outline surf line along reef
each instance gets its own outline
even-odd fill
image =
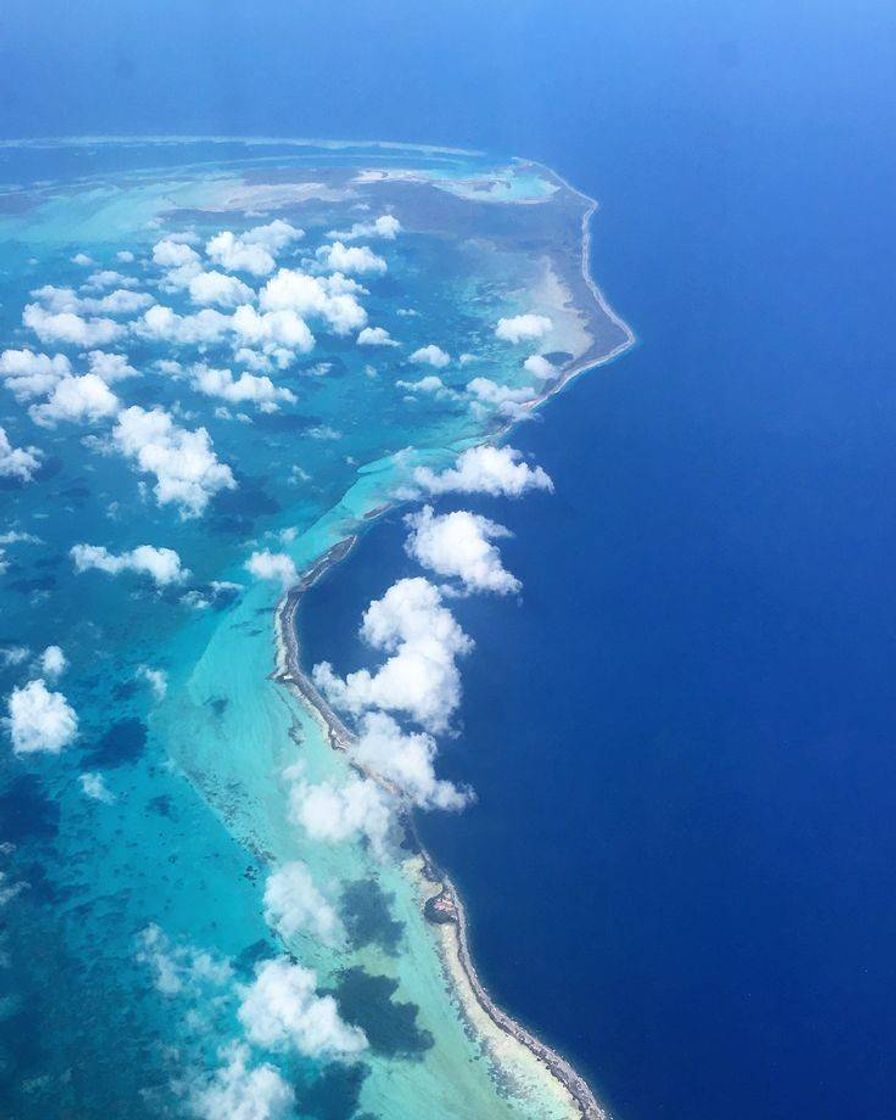
[[[599,1104],[587,1083],[562,1056],[539,1040],[497,1006],[478,977],[469,949],[465,911],[457,889],[443,870],[438,868],[421,843],[411,816],[407,815],[401,824],[410,832],[419,861],[413,870],[420,886],[426,918],[438,928],[440,949],[445,967],[474,1030],[481,1011],[494,1026],[527,1048],[568,1090],[585,1120],[609,1120],[609,1114]],[[348,554],[358,538],[350,537],[332,547],[283,598],[277,612],[277,668],[272,678],[296,690],[306,705],[317,715],[321,727],[333,749],[350,752],[357,739],[340,719],[302,669],[297,633],[296,614],[301,597],[321,577]],[[368,779],[381,782],[394,793],[391,784],[360,764],[359,769]]]
[[[497,1009],[475,976],[458,893],[413,839],[413,812],[463,809],[472,793],[437,776],[437,738],[450,731],[461,689],[460,662],[476,652],[450,610],[451,594],[517,595],[521,585],[500,559],[501,525],[456,506],[468,494],[512,498],[552,487],[547,474],[505,445],[509,429],[576,374],[624,352],[633,335],[607,306],[589,273],[591,203],[542,166],[441,149],[252,141],[89,138],[0,148],[1,372],[5,397],[1,460],[8,501],[2,600],[9,639],[2,667],[10,749],[3,755],[1,805],[30,807],[4,818],[8,985],[14,1013],[0,1021],[0,1044],[8,1054],[0,1095],[22,1120],[72,1108],[85,1118],[127,1108],[130,1116],[220,1116],[249,1100],[262,1118],[327,1109],[373,1116],[565,1117],[603,1115],[586,1084],[565,1062]],[[407,553],[420,573],[375,592],[360,627],[370,658],[363,668],[300,665],[293,615],[300,594],[341,558],[378,513],[403,503],[408,511]],[[89,1056],[91,1078],[71,1078],[71,1064]],[[26,1054],[15,1042],[50,1021]],[[271,614],[277,630],[276,668],[271,675]]]

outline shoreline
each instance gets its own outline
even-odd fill
[[[586,1081],[563,1056],[539,1039],[497,1005],[478,976],[469,947],[467,914],[460,895],[447,873],[440,869],[421,842],[411,813],[405,813],[402,821],[423,864],[423,878],[440,889],[426,899],[423,908],[425,919],[433,926],[445,970],[453,982],[462,1008],[466,1000],[458,982],[460,977],[477,1005],[495,1027],[527,1049],[569,1095],[582,1120],[610,1120],[610,1113],[600,1105]],[[331,546],[280,600],[275,611],[276,667],[270,678],[295,691],[322,728],[332,749],[347,751],[356,737],[330,706],[301,667],[300,648],[295,620],[297,608],[303,596],[332,568],[347,556],[358,541],[357,535],[351,535]],[[443,908],[434,918],[431,905],[441,899]]]
[[[532,412],[563,389],[573,380],[589,370],[607,365],[636,345],[638,336],[613,308],[594,278],[591,269],[591,257],[592,241],[591,220],[600,207],[598,200],[571,185],[565,178],[546,165],[533,160],[519,160],[523,164],[540,168],[586,204],[581,221],[582,239],[580,257],[581,275],[599,309],[624,335],[623,340],[606,353],[589,358],[587,353],[561,372],[557,380],[531,402],[523,402],[522,408]],[[501,436],[514,425],[515,421],[511,420],[500,432]]]
[[[611,1120],[611,1113],[599,1103],[589,1085],[566,1058],[542,1041],[497,1005],[478,976],[470,949],[466,909],[458,890],[446,872],[439,868],[422,844],[411,813],[404,814],[403,822],[423,863],[422,878],[439,888],[424,901],[424,916],[434,929],[444,968],[454,986],[462,1008],[470,997],[494,1027],[524,1047],[564,1089],[582,1120]],[[355,532],[330,547],[281,598],[275,612],[277,669],[270,677],[294,690],[322,729],[332,749],[347,751],[356,737],[327,702],[301,667],[300,648],[295,618],[301,597],[352,551],[360,536]],[[530,414],[586,371],[606,365],[628,351],[638,340],[633,330],[613,309],[591,274],[592,218],[599,208],[599,202],[576,188],[550,168],[535,161],[518,161],[541,169],[583,201],[580,261],[581,275],[597,307],[623,334],[623,340],[606,353],[589,356],[587,352],[569,365],[551,385],[521,408]],[[511,418],[476,445],[486,445],[503,438],[514,426],[518,419]],[[367,524],[403,502],[392,497],[363,518]]]

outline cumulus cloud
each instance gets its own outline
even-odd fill
[[[181,315],[166,306],[157,305],[148,309],[132,328],[140,337],[152,341],[161,341],[184,345],[207,344],[217,342],[226,337],[232,326],[231,318],[212,308],[205,308],[195,314]]]
[[[387,263],[383,258],[377,255],[368,246],[347,246],[341,241],[337,240],[331,244],[319,247],[316,253],[316,257],[323,267],[330,271],[337,271],[349,275],[382,274],[387,271]]]
[[[341,925],[334,909],[316,886],[307,865],[299,860],[282,865],[269,876],[265,885],[264,898],[264,914],[266,922],[284,939],[289,939],[300,933],[308,932],[325,943],[332,944],[341,933]]]
[[[89,372],[99,377],[105,382],[109,384],[137,375],[138,371],[130,365],[126,356],[94,349],[88,353]]]
[[[298,580],[298,572],[292,559],[286,553],[274,553],[268,550],[254,551],[244,566],[254,576],[259,579],[280,581],[285,588],[295,584]]]
[[[0,477],[17,479],[22,482],[32,481],[35,475],[40,468],[42,456],[40,449],[34,446],[13,448],[4,428],[0,426]]]
[[[215,305],[226,308],[235,307],[251,300],[254,296],[253,290],[237,278],[217,271],[198,272],[190,279],[187,286],[191,302],[203,305]]]
[[[98,773],[86,772],[78,776],[82,791],[86,797],[107,804],[113,803],[116,799],[114,794],[109,788],[103,775]]]
[[[414,363],[419,364],[427,364],[437,368],[443,368],[449,364],[451,360],[450,355],[439,347],[433,344],[429,344],[414,351],[410,356],[409,360]]]
[[[296,401],[295,394],[287,388],[276,386],[268,376],[257,376],[244,371],[237,379],[229,369],[214,369],[200,364],[192,370],[192,384],[197,391],[207,396],[224,400],[232,404],[253,403],[264,411],[274,411],[281,402],[292,403]]]
[[[523,461],[521,452],[509,447],[495,447],[487,445],[468,449],[460,455],[454,468],[437,473],[426,467],[416,468],[414,478],[418,485],[433,494],[453,492],[466,493],[482,493],[497,497],[519,497],[531,490],[553,491],[553,482],[540,466],[531,467]]]
[[[29,406],[29,414],[37,425],[52,427],[60,421],[79,422],[94,422],[115,415],[120,407],[120,401],[102,378],[95,373],[88,373],[83,375],[65,377],[56,384],[46,402]]]
[[[186,243],[169,238],[166,238],[153,245],[152,256],[155,264],[164,268],[179,268],[190,265],[197,265],[200,260],[199,254]]]
[[[147,665],[140,665],[137,669],[136,674],[137,678],[146,682],[151,689],[156,700],[160,701],[165,698],[167,691],[167,675],[163,670],[151,667]]]
[[[43,353],[36,353],[28,349],[15,350],[7,348],[0,356],[0,372],[5,384],[19,400],[23,400],[43,395],[51,391],[58,381],[73,372],[68,358],[59,353],[52,357]]]
[[[546,316],[529,312],[525,314],[511,317],[500,318],[495,329],[496,338],[515,344],[520,342],[540,339],[552,329],[552,320]]]
[[[237,337],[238,344],[245,346],[259,346],[266,351],[281,347],[302,353],[310,352],[315,343],[314,337],[304,320],[293,310],[287,309],[266,311],[260,314],[252,305],[241,305],[234,313],[229,325]]]
[[[237,1014],[250,1041],[271,1050],[286,1050],[293,1048],[305,1056],[329,1060],[349,1057],[367,1049],[367,1040],[361,1028],[348,1025],[340,1017],[336,1001],[331,995],[319,996],[316,991],[317,977],[313,971],[282,957],[259,964],[253,984],[242,989],[242,1002]]]
[[[557,368],[546,358],[542,355],[538,354],[533,354],[526,359],[523,364],[523,368],[537,377],[542,380],[548,380],[556,376],[557,372]]]
[[[210,1082],[195,1088],[190,1101],[191,1109],[198,1120],[284,1120],[293,1115],[294,1092],[273,1065],[266,1062],[255,1066],[251,1065],[249,1048],[244,1045],[235,1045],[221,1052],[224,1063],[215,1073]]]
[[[364,836],[378,855],[383,854],[392,824],[392,815],[388,798],[374,781],[353,776],[340,785],[328,782],[313,784],[301,778],[290,789],[290,809],[292,818],[303,827],[310,838],[327,842],[337,842],[356,836]]]
[[[426,733],[404,733],[393,718],[382,712],[370,712],[361,721],[360,736],[351,749],[352,757],[365,768],[387,782],[409,803],[423,809],[461,810],[473,798],[469,790],[461,790],[449,781],[436,779],[434,765],[437,749],[435,740]]]
[[[414,394],[422,393],[442,398],[457,395],[445,385],[441,378],[436,375],[429,375],[414,381],[400,379],[396,381],[396,386]]]
[[[503,567],[499,550],[490,542],[511,535],[506,528],[480,515],[467,511],[456,511],[440,516],[434,514],[432,507],[427,505],[420,511],[406,516],[405,522],[412,530],[405,544],[406,552],[424,567],[442,576],[459,578],[468,592],[517,593],[521,588],[520,581]]]
[[[381,327],[366,327],[359,332],[357,339],[357,344],[363,346],[396,347],[400,345],[396,340],[392,339],[388,330]]]
[[[178,552],[168,548],[157,548],[146,544],[119,554],[114,554],[104,547],[81,543],[75,545],[69,550],[77,572],[81,573],[91,570],[96,570],[112,575],[117,575],[123,572],[132,572],[149,576],[158,587],[182,582],[189,574],[188,570],[182,567]]]
[[[125,332],[125,327],[109,318],[85,318],[71,311],[53,312],[36,303],[26,305],[22,317],[23,324],[33,331],[44,344],[67,344],[83,348],[102,346],[118,340]]]
[[[132,315],[153,303],[153,297],[147,294],[120,288],[99,298],[92,296],[79,296],[72,288],[46,285],[30,293],[43,305],[44,310],[55,314],[68,313],[75,315]]]
[[[351,673],[344,679],[338,677],[328,662],[314,666],[313,680],[332,704],[355,714],[374,707],[405,713],[428,730],[437,733],[445,730],[460,700],[461,688],[456,658],[472,650],[473,644],[444,605],[438,588],[422,577],[401,580],[391,586],[381,599],[371,602],[363,617],[360,636],[372,647],[391,655],[374,674],[365,669]]]
[[[366,312],[356,298],[360,286],[340,274],[327,277],[316,277],[295,269],[281,268],[259,292],[259,306],[266,312],[294,312],[297,316],[320,319],[336,334],[345,335],[364,326],[367,320]]]
[[[236,484],[230,468],[218,460],[206,429],[187,430],[176,425],[168,413],[158,407],[148,411],[137,405],[120,412],[112,434],[114,443],[125,456],[136,463],[140,471],[154,475],[156,479],[154,490],[159,505],[172,503],[178,506],[183,517],[201,515],[212,497],[222,489],[234,489]]]
[[[276,266],[276,255],[292,242],[304,236],[304,232],[281,220],[275,220],[267,225],[256,227],[239,236],[230,231],[224,231],[210,239],[206,246],[206,253],[210,259],[228,271],[244,271],[256,276],[269,275]]]
[[[54,678],[62,674],[66,669],[68,662],[61,648],[57,645],[50,645],[44,649],[40,657],[40,666],[41,670],[46,677]]]
[[[62,693],[49,691],[43,678],[37,678],[20,687],[14,688],[8,699],[8,714],[7,725],[11,736],[14,752],[21,754],[39,752],[58,753],[74,739],[77,733],[78,723],[76,714]]]
[[[133,277],[129,277],[115,270],[106,270],[96,271],[85,281],[80,290],[93,292],[102,291],[108,288],[122,288],[135,287],[138,283]]]
[[[491,379],[480,377],[470,381],[467,386],[467,392],[474,398],[473,405],[474,409],[492,408],[502,414],[518,420],[528,414],[524,405],[533,400],[534,394],[531,388],[514,388],[498,384]]]
[[[150,924],[138,933],[135,959],[140,963],[148,966],[152,973],[155,988],[164,995],[171,997],[190,990],[197,991],[207,984],[218,986],[228,983],[232,977],[232,967],[228,961],[187,943],[174,943],[158,925]]]
[[[349,241],[364,237],[378,237],[389,240],[394,240],[402,228],[400,221],[391,214],[384,214],[372,221],[354,223],[350,229],[346,231],[331,230],[327,234],[327,238]]]

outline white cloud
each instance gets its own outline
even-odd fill
[[[159,407],[149,410],[133,406],[120,412],[113,434],[114,442],[124,455],[137,463],[139,470],[156,476],[155,494],[160,505],[172,503],[178,506],[183,517],[201,515],[212,497],[222,489],[234,489],[236,484],[230,468],[218,460],[206,429],[187,430],[176,426],[169,414]]]
[[[141,337],[149,340],[170,342],[183,345],[192,345],[217,342],[226,336],[232,326],[231,318],[214,309],[205,308],[195,314],[179,315],[170,308],[157,305],[150,308],[134,325],[133,329]]]
[[[488,378],[478,377],[470,381],[467,386],[467,391],[474,398],[473,409],[482,409],[486,406],[495,409],[503,415],[516,419],[524,417],[529,411],[523,406],[534,399],[534,392],[530,387],[516,388],[500,385]]]
[[[367,1048],[367,1040],[362,1029],[347,1024],[341,1019],[335,999],[331,996],[320,996],[316,994],[317,977],[313,971],[282,957],[259,964],[253,984],[242,989],[242,1002],[237,1014],[251,1042],[271,1050],[285,1050],[293,1048],[305,1056],[323,1059],[337,1059],[357,1054]]]
[[[374,707],[403,712],[432,732],[444,731],[460,700],[461,688],[456,658],[470,651],[474,645],[444,605],[439,590],[423,577],[397,581],[380,600],[372,601],[363,617],[361,635],[368,644],[391,655],[375,673],[363,669],[349,674],[344,680],[336,676],[330,664],[325,662],[313,667],[314,682],[333,704],[355,714]]]
[[[459,578],[467,591],[506,594],[518,592],[521,588],[520,581],[503,567],[499,550],[492,544],[492,540],[511,535],[506,528],[480,515],[467,511],[455,511],[438,517],[427,504],[421,511],[406,516],[405,521],[412,531],[405,545],[406,551],[424,567],[442,576]]]
[[[352,775],[341,786],[328,782],[313,784],[301,779],[294,784],[290,791],[291,816],[305,831],[311,839],[329,842],[339,842],[355,836],[364,836],[378,855],[383,855],[392,823],[392,815],[388,798],[375,782]]]
[[[86,772],[79,775],[79,781],[83,794],[91,799],[107,804],[113,803],[116,799],[115,794],[109,789],[103,774]]]
[[[248,571],[258,579],[273,580],[279,580],[285,588],[298,581],[298,574],[293,560],[286,553],[274,553],[268,550],[254,551],[246,562],[245,566]]]
[[[247,244],[261,245],[273,254],[277,254],[294,242],[301,239],[305,236],[304,230],[296,227],[281,219],[276,219],[268,224],[252,228],[241,235],[241,240]]]
[[[327,425],[318,425],[307,430],[307,435],[311,438],[320,441],[340,441],[343,437],[342,432]]]
[[[282,268],[265,285],[259,293],[259,304],[263,311],[290,311],[299,316],[322,319],[335,334],[345,335],[364,326],[367,320],[366,312],[355,297],[360,287],[340,274],[327,277],[316,277],[295,269]]]
[[[456,396],[455,392],[446,386],[440,377],[436,375],[429,375],[415,381],[409,381],[401,379],[396,381],[396,386],[412,393],[424,393],[441,398]]]
[[[141,665],[137,667],[136,676],[147,683],[151,689],[156,700],[160,701],[164,699],[167,693],[167,675],[163,670],[151,667],[147,665]]]
[[[141,545],[131,550],[116,555],[104,547],[81,543],[75,545],[69,550],[77,572],[82,573],[91,570],[96,570],[112,575],[117,575],[123,572],[133,572],[149,576],[159,587],[182,582],[189,574],[188,570],[182,567],[178,552],[168,548],[158,548],[148,545]]]
[[[198,264],[200,260],[199,254],[187,244],[166,237],[153,246],[152,254],[154,263],[162,268],[180,268],[185,266]]]
[[[72,288],[46,285],[30,293],[43,304],[43,310],[57,314],[70,313],[76,316],[85,315],[130,315],[142,310],[155,301],[151,295],[120,288],[101,297],[80,297]]]
[[[341,925],[334,909],[316,886],[307,865],[299,860],[283,865],[271,874],[266,881],[264,893],[264,914],[266,922],[284,939],[290,939],[300,933],[308,932],[325,943],[332,944],[341,934]]]
[[[392,339],[388,330],[381,327],[364,327],[357,336],[357,344],[361,346],[396,347],[400,345],[396,340]]]
[[[206,984],[219,987],[228,983],[232,978],[232,967],[228,961],[189,944],[175,944],[158,925],[150,924],[138,933],[135,958],[139,963],[147,965],[152,970],[155,989],[170,998],[186,991],[199,992]]]
[[[255,276],[264,276],[270,274],[276,266],[275,257],[262,246],[246,244],[231,231],[224,231],[210,239],[206,246],[206,253],[213,262],[228,271],[240,271],[247,272]]]
[[[551,319],[546,316],[529,312],[521,315],[499,319],[495,332],[497,338],[514,344],[524,341],[540,339],[551,330],[553,325]]]
[[[0,356],[0,372],[5,384],[19,400],[43,395],[51,390],[62,377],[69,375],[72,371],[69,359],[60,353],[52,357],[43,353],[36,353],[28,349],[17,350],[7,349]]]
[[[275,410],[280,402],[293,403],[297,400],[295,396],[288,388],[276,386],[268,376],[258,376],[244,372],[236,380],[229,369],[215,369],[202,365],[194,367],[192,374],[192,384],[197,391],[207,396],[221,399],[234,404],[250,402],[267,411]]]
[[[242,305],[236,309],[229,325],[236,335],[238,344],[245,346],[261,346],[265,351],[281,347],[302,353],[310,352],[315,343],[314,337],[304,320],[293,310],[271,310],[260,314],[252,305]]]
[[[10,530],[0,534],[0,545],[6,545],[18,543],[30,543],[37,544],[42,543],[41,539],[32,533],[16,530]]]
[[[122,288],[135,287],[138,283],[133,277],[129,277],[115,270],[101,270],[92,274],[81,286],[81,291],[100,291],[110,288]]]
[[[29,416],[40,426],[51,427],[60,421],[79,422],[93,422],[115,415],[120,407],[120,401],[101,377],[94,373],[88,373],[83,375],[66,377],[58,382],[46,402],[29,406]]]
[[[12,446],[4,428],[0,426],[0,477],[9,478],[16,478],[23,482],[30,482],[36,473],[40,469],[42,454],[39,448],[32,446],[16,448]]]
[[[82,311],[104,315],[132,315],[146,308],[155,301],[147,292],[136,292],[125,289],[118,289],[98,299],[88,299],[80,301],[80,307]]]
[[[294,1092],[273,1065],[266,1062],[256,1066],[251,1066],[249,1049],[244,1045],[236,1045],[222,1051],[220,1055],[225,1063],[214,1075],[208,1084],[194,1089],[190,1103],[193,1114],[201,1120],[284,1120],[293,1115]]]
[[[410,361],[419,364],[428,364],[436,368],[443,368],[449,364],[451,360],[450,355],[433,343],[415,350],[410,356]]]
[[[254,296],[253,290],[236,277],[216,271],[200,272],[191,278],[187,286],[192,302],[203,305],[215,305],[226,308],[235,307],[251,300]]]
[[[25,326],[31,329],[43,343],[57,343],[68,344],[83,348],[101,346],[114,342],[125,333],[125,327],[108,318],[98,318],[86,319],[73,312],[65,311],[56,313],[48,311],[39,304],[27,304],[23,312],[22,319]]]
[[[400,221],[391,214],[383,214],[373,221],[354,223],[348,231],[330,230],[326,237],[345,241],[355,240],[364,237],[379,237],[393,241],[402,228]]]
[[[437,751],[435,740],[426,733],[404,733],[393,718],[382,712],[370,712],[362,719],[360,736],[351,749],[351,755],[358,763],[387,782],[412,804],[423,809],[461,810],[472,798],[471,792],[459,789],[449,781],[436,779],[434,764]]]
[[[57,754],[74,739],[77,733],[78,723],[76,714],[62,693],[49,691],[44,680],[38,677],[21,687],[14,688],[8,699],[8,723],[14,751],[21,754],[44,751]]]
[[[46,677],[54,678],[62,674],[66,669],[68,662],[61,648],[57,645],[50,645],[43,650],[40,659],[40,666],[41,670]]]
[[[540,466],[531,467],[522,460],[522,454],[513,448],[484,445],[466,450],[459,456],[455,467],[437,474],[428,468],[423,467],[415,469],[414,480],[430,493],[439,494],[451,492],[488,494],[492,496],[519,497],[530,490],[554,491],[552,480]]]
[[[92,258],[82,252],[79,252],[71,257],[71,262],[77,265],[84,267],[91,266],[95,263]]]
[[[381,274],[387,272],[387,262],[377,255],[367,246],[347,246],[341,241],[336,241],[331,244],[319,247],[315,256],[327,270],[341,272],[350,275]]]
[[[526,359],[523,364],[523,368],[537,377],[542,380],[549,380],[557,375],[557,368],[546,358],[542,355],[538,354],[533,354]]]
[[[135,256],[133,252],[129,250],[123,250],[116,253],[116,259],[122,263],[131,263],[135,260]]]
[[[99,350],[93,350],[88,353],[89,372],[99,377],[108,384],[138,375],[138,371],[130,365],[126,356],[120,354],[106,352]]]

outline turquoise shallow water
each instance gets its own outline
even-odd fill
[[[0,284],[4,390],[0,419],[14,456],[3,477],[2,690],[11,706],[0,766],[0,838],[3,842],[3,966],[0,978],[0,1099],[9,1117],[239,1115],[252,1095],[265,1102],[253,1116],[418,1116],[422,1101],[434,1116],[569,1116],[570,1100],[523,1049],[466,1023],[439,954],[437,931],[423,918],[420,870],[397,838],[370,844],[356,828],[340,838],[313,836],[296,821],[296,798],[320,782],[339,790],[358,780],[296,697],[275,681],[274,610],[283,586],[246,570],[250,554],[266,551],[300,572],[406,487],[416,466],[448,467],[459,450],[506,426],[513,405],[466,388],[476,375],[525,399],[545,389],[522,365],[534,344],[495,338],[497,319],[542,309],[554,323],[544,343],[559,364],[625,340],[621,327],[576,304],[577,232],[584,206],[543,172],[466,155],[385,148],[332,149],[206,142],[87,143],[0,148]],[[327,285],[330,301],[307,312],[315,345],[283,320],[259,322],[255,295],[277,267],[295,268]],[[330,932],[306,915],[287,933],[266,913],[264,891],[269,875],[301,859]],[[259,1026],[253,994],[272,961],[311,980],[301,1024],[294,991],[275,1028]],[[343,258],[354,277],[335,281],[326,257],[330,229],[350,231],[392,211],[403,227],[397,237],[356,230],[345,242],[368,256]],[[259,228],[216,268],[201,256],[209,237]],[[201,311],[190,279],[203,270],[217,275],[219,304]],[[387,331],[401,346],[357,344],[363,323]],[[554,260],[540,247],[554,220],[568,239]],[[238,302],[253,320],[240,336],[229,318]],[[448,352],[433,365],[408,356],[430,345]],[[41,658],[50,644],[63,650],[64,670]],[[107,355],[124,355],[132,368],[119,378]],[[16,716],[16,696],[40,709]],[[202,370],[234,370],[204,383]]]

